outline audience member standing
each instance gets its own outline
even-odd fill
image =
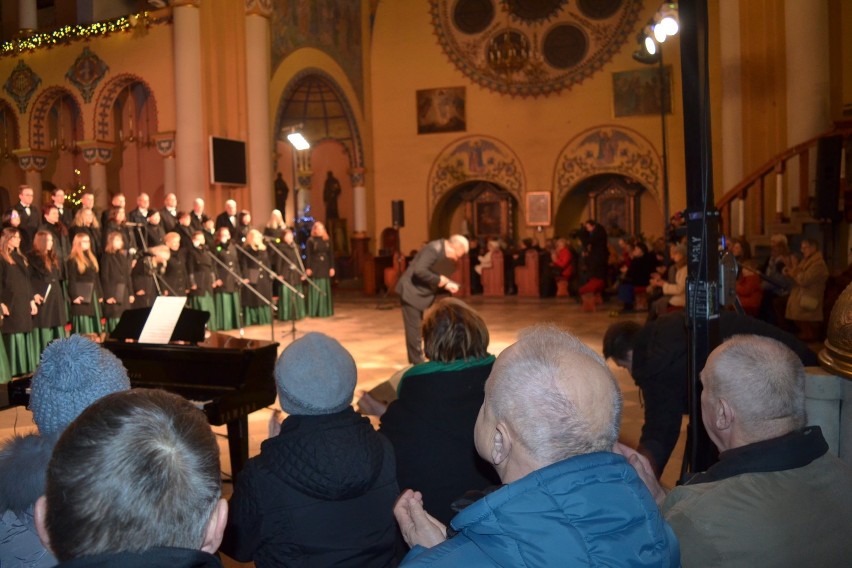
[[[283,351],[275,368],[275,380],[282,409],[289,415],[280,426],[280,432],[262,443],[260,455],[251,459],[238,478],[230,504],[231,511],[221,550],[239,561],[253,561],[258,568],[276,567],[307,563],[318,566],[395,566],[396,529],[392,513],[393,504],[399,491],[395,476],[393,450],[389,442],[373,429],[368,419],[357,414],[351,406],[357,375],[355,360],[337,341],[323,334],[312,332],[293,342]]]
[[[795,267],[787,268],[783,272],[795,281],[787,303],[786,314],[787,319],[794,321],[799,329],[799,337],[804,341],[818,341],[822,333],[821,326],[823,319],[823,306],[825,287],[829,274],[828,268],[818,247],[817,241],[810,239],[804,239],[801,244],[802,259]]]

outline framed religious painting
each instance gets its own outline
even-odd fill
[[[466,131],[465,100],[466,95],[465,87],[448,87],[442,88],[419,90],[416,93],[417,129],[418,134],[424,134]]]
[[[526,192],[526,225],[531,226],[542,227],[551,225],[552,214],[551,207],[551,192]]]

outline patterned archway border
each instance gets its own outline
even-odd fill
[[[461,184],[472,181],[484,181],[491,182],[505,189],[515,197],[520,209],[524,208],[522,195],[525,184],[525,177],[520,159],[506,144],[495,138],[473,135],[455,140],[443,149],[433,163],[427,183],[428,193],[428,212],[430,220],[435,208],[446,193]]]
[[[100,91],[95,104],[94,125],[95,139],[103,141],[110,141],[115,139],[115,132],[114,115],[112,111],[119,94],[128,87],[134,84],[141,84],[145,90],[153,107],[155,119],[158,123],[158,115],[156,98],[149,84],[142,78],[133,74],[125,73],[118,75],[107,82]],[[157,123],[155,123],[154,133],[157,129]]]
[[[19,141],[21,139],[20,124],[14,106],[6,99],[0,96],[0,111],[1,113],[4,109],[9,111],[6,114],[6,129],[13,134],[12,139],[10,142],[12,148],[16,148],[20,146]]]
[[[276,141],[284,123],[283,112],[287,102],[303,80],[310,76],[317,76],[327,83],[340,102],[344,109],[352,138],[352,144],[347,144],[341,140],[335,139],[344,147],[349,158],[351,168],[364,168],[364,156],[362,139],[355,115],[349,100],[340,86],[334,78],[324,71],[316,68],[306,68],[291,78],[281,95],[276,110],[275,128],[274,135]],[[328,137],[321,140],[328,140]]]
[[[633,179],[645,186],[653,195],[657,202],[661,204],[662,184],[662,169],[660,156],[652,144],[641,134],[635,130],[613,125],[602,125],[585,130],[570,140],[559,154],[554,173],[554,185],[556,192],[554,202],[557,207],[562,200],[578,183],[592,176],[609,173],[622,175]]]
[[[50,86],[40,93],[34,102],[30,116],[29,139],[29,148],[36,150],[45,150],[49,149],[49,142],[47,132],[47,117],[50,110],[60,97],[67,96],[73,101],[78,117],[82,117],[82,103],[69,89],[59,86]],[[85,139],[85,126],[82,134]]]

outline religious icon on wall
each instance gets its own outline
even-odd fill
[[[418,134],[466,131],[465,100],[465,87],[449,87],[443,88],[420,90],[416,91],[416,102]]]
[[[528,192],[526,195],[526,224],[529,226],[551,226],[551,196],[550,192]]]
[[[663,107],[667,114],[672,113],[671,90],[671,66],[665,66],[663,72],[657,67],[619,72],[613,73],[614,117],[660,114]]]

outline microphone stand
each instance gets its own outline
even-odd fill
[[[223,268],[236,280],[238,285],[246,287],[252,293],[263,301],[269,303],[265,296],[256,290],[254,286],[243,281],[243,277],[233,271],[230,266],[221,261],[210,249],[204,249],[204,254],[208,255],[217,264]],[[237,312],[237,321],[240,327],[240,337],[243,333],[243,319],[238,309]]]
[[[274,279],[285,284],[295,291],[295,289],[284,281],[281,277],[260,261],[250,254],[241,246],[232,240],[232,244],[238,251],[251,260],[270,275]],[[275,321],[275,312],[279,311],[277,306],[258,291],[254,290],[255,294],[265,302],[271,309],[271,316],[270,321],[271,327],[272,341],[275,341],[274,325]]]
[[[305,280],[324,295],[324,291],[309,278],[302,267],[298,266],[288,257],[276,247],[271,238],[264,236],[263,239],[269,243],[269,247],[280,257],[286,261],[291,269],[295,271]],[[297,332],[296,325],[296,302],[295,295],[291,295],[290,303],[291,315],[290,319],[291,325],[290,333],[292,337],[291,341],[295,341]],[[298,291],[288,283],[282,282],[289,288],[297,293],[300,298],[304,299],[304,294]],[[298,251],[296,251],[297,257],[300,260]]]
[[[134,228],[143,249],[143,260],[149,268],[156,287],[158,296],[163,296],[161,285],[165,287],[173,296],[178,296],[175,291],[164,279],[160,281],[161,277],[159,276],[157,267],[155,266],[151,257],[148,253],[148,248],[145,236],[141,230],[141,224],[135,223]]]

